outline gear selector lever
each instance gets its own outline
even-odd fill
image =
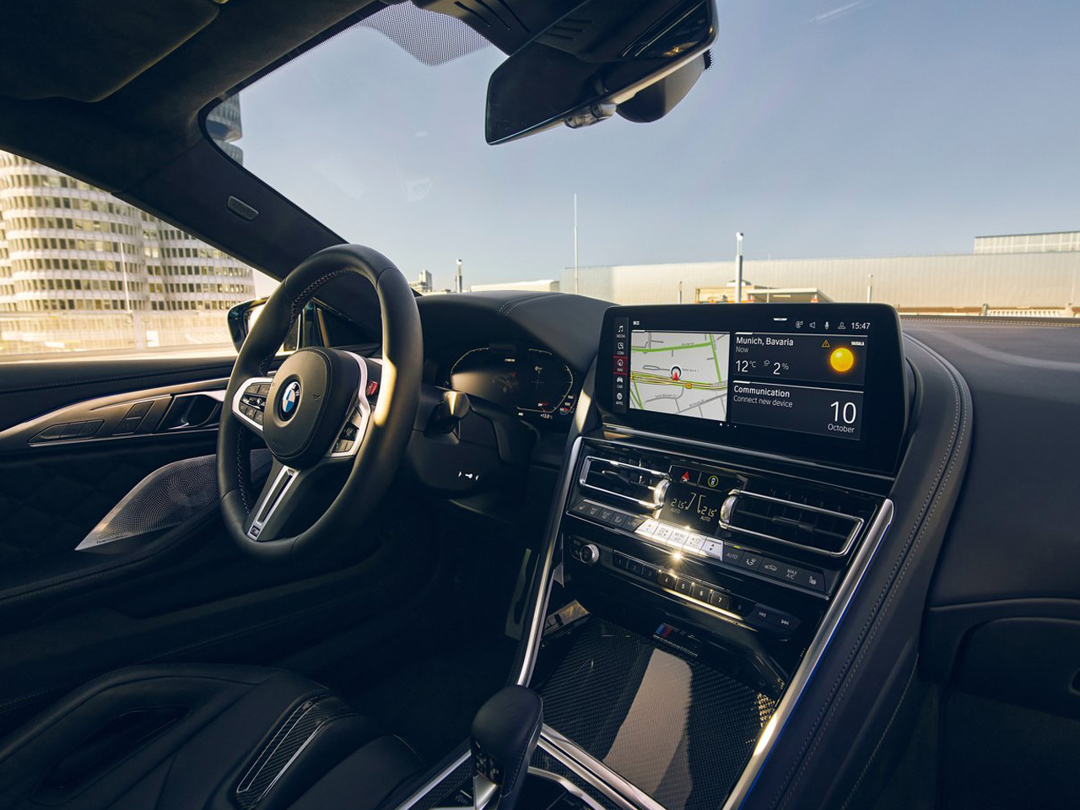
[[[500,691],[486,702],[477,713],[472,724],[471,737],[473,768],[473,798],[474,810],[513,810],[521,791],[532,755],[538,741],[543,723],[542,700],[536,692],[520,686],[510,686]]]

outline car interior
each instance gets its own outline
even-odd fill
[[[279,280],[272,293],[228,312],[234,356],[57,357],[0,364],[0,807],[420,810],[687,810],[1077,808],[1080,797],[1080,559],[1076,515],[1080,482],[1080,335],[1074,322],[902,317],[887,303],[617,304],[581,294],[511,290],[419,296],[395,263],[393,243],[352,244],[229,155],[214,132],[213,109],[357,25],[378,25],[405,52],[493,46],[504,60],[490,77],[481,134],[493,152],[572,133],[615,117],[657,128],[677,119],[711,61],[724,11],[711,0],[165,0],[59,1],[6,7],[0,51],[0,148],[86,181]],[[661,403],[689,394],[693,408],[677,413]]]

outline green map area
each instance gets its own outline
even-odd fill
[[[730,333],[718,333],[633,331],[631,335],[630,374],[630,404],[635,409],[725,421],[727,412],[728,366]]]

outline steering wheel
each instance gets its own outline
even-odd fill
[[[220,420],[217,454],[217,473],[223,519],[232,537],[247,551],[263,559],[296,559],[363,536],[358,530],[389,485],[407,446],[417,410],[423,369],[422,330],[415,297],[403,275],[389,259],[372,249],[357,245],[339,245],[314,253],[291,272],[268,300],[240,350],[230,378]],[[305,304],[328,282],[351,273],[361,276],[374,287],[380,305],[382,328],[382,362],[333,348],[302,348],[288,357],[273,376],[269,375],[270,364]],[[250,435],[260,435],[274,458],[262,493],[255,493],[250,478]],[[335,497],[325,492],[333,471],[346,476]],[[291,535],[297,525],[307,527]]]

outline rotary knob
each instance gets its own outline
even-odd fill
[[[583,546],[579,552],[579,560],[586,565],[592,565],[599,561],[600,553],[596,545],[590,543]]]

